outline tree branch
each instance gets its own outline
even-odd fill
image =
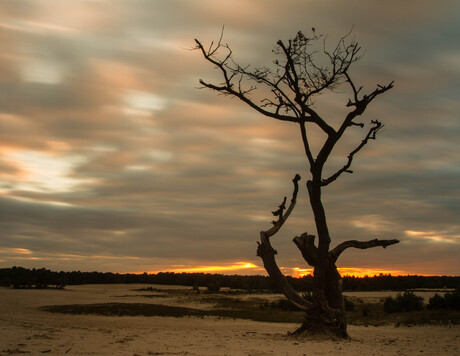
[[[362,241],[352,240],[346,241],[340,244],[329,252],[329,255],[332,261],[336,261],[342,252],[348,248],[352,248],[365,249],[381,246],[381,247],[386,248],[387,246],[399,243],[399,240],[395,239],[389,240],[381,240],[376,239],[368,241]]]
[[[299,308],[303,310],[309,310],[313,304],[303,298],[294,290],[280,270],[276,262],[275,257],[277,251],[273,249],[268,238],[265,236],[263,231],[259,234],[262,242],[258,243],[257,254],[262,260],[265,268],[267,272],[271,279],[275,282],[277,286],[284,295],[295,305]]]
[[[276,66],[283,69],[283,73],[266,68],[260,68],[250,71],[231,60],[232,52],[229,46],[222,44],[222,36],[214,48],[212,43],[210,48],[206,50],[199,40],[195,39],[197,49],[201,51],[204,57],[221,71],[224,81],[219,85],[208,83],[203,80],[199,80],[203,86],[227,95],[235,96],[263,115],[283,121],[298,122],[311,122],[316,124],[328,135],[335,134],[335,130],[313,110],[308,102],[308,98],[327,88],[335,86],[338,79],[342,74],[334,74],[330,79],[323,69],[315,66],[311,58],[307,55],[312,70],[318,72],[313,74],[314,79],[308,81],[297,73],[297,68],[302,71],[306,69],[307,65],[300,65],[301,57],[306,55],[307,42],[312,40],[299,33],[294,41],[294,45],[290,42],[287,48],[281,40],[276,43],[281,50],[275,53],[285,55],[285,64],[281,65],[279,61],[275,61]],[[265,85],[270,89],[274,96],[272,100],[267,98],[259,105],[246,95],[257,88],[253,86],[246,90],[242,89],[241,84],[243,78]],[[220,48],[228,52],[224,59],[219,59],[217,55]],[[236,77],[240,78],[236,84],[231,81]],[[267,107],[274,107],[274,111],[266,110]],[[281,114],[283,108],[286,112],[286,115]]]
[[[358,93],[362,88],[357,89],[346,72],[344,74],[346,77],[348,82],[353,89],[355,99],[354,103],[349,99],[347,106],[353,106],[356,108],[347,114],[339,129],[329,136],[319,153],[316,160],[318,168],[322,167],[325,163],[336,144],[340,139],[348,127],[353,126],[364,126],[361,124],[353,122],[356,117],[363,114],[366,109],[368,104],[377,96],[393,88],[393,80],[388,86],[377,85],[377,88],[370,95],[364,95],[362,99],[358,99]],[[337,178],[341,173],[345,172],[349,168],[336,172],[339,173],[333,180],[332,177],[325,180],[327,183],[322,184],[323,186],[328,184]],[[383,126],[381,124],[375,133]],[[373,124],[379,121],[372,121]],[[374,139],[376,134],[372,134]]]
[[[202,53],[204,58],[218,68],[221,72],[225,81],[219,85],[208,83],[201,79],[199,82],[205,87],[222,93],[226,95],[231,95],[236,97],[263,115],[283,121],[299,122],[299,119],[295,116],[284,115],[280,114],[278,109],[275,113],[264,109],[262,105],[257,105],[255,102],[248,98],[247,93],[255,89],[255,86],[247,90],[243,90],[239,84],[236,90],[231,79],[237,75],[247,75],[244,68],[237,66],[237,68],[230,68],[228,62],[231,58],[231,49],[226,45],[221,45],[221,39],[214,49],[211,44],[211,46],[207,51],[199,40],[195,39],[196,45],[196,49],[199,49]],[[225,49],[229,52],[223,60],[215,58],[215,55],[220,47]]]
[[[348,82],[352,90],[354,96],[353,101],[350,98],[346,106],[349,107],[353,106],[357,107],[361,105],[363,107],[362,112],[369,103],[379,95],[384,93],[394,87],[394,81],[385,86],[378,84],[376,89],[368,95],[364,95],[360,100],[359,94],[363,87],[362,86],[357,89],[351,78],[347,72],[343,73],[347,79],[346,81]]]
[[[278,210],[271,213],[275,216],[278,216],[278,220],[274,222],[274,226],[268,230],[260,232],[267,238],[268,238],[276,234],[280,229],[291,213],[295,206],[298,192],[298,181],[302,178],[297,173],[293,180],[294,188],[290,204],[285,213],[283,215],[283,211],[287,208],[285,208],[286,196],[284,199],[283,203],[280,205]]]
[[[315,163],[315,161],[314,159],[310,148],[309,143],[308,137],[306,131],[305,122],[301,122],[303,123],[300,123],[301,133],[304,146],[305,153],[308,159],[311,168]]]
[[[301,252],[305,260],[310,266],[315,267],[318,262],[318,248],[314,244],[315,236],[304,232],[301,236],[294,237],[293,241]]]
[[[294,305],[303,310],[307,310],[313,305],[311,303],[300,296],[292,287],[286,279],[276,263],[275,256],[277,252],[271,245],[269,238],[278,232],[291,213],[296,203],[296,199],[298,191],[298,182],[301,177],[297,174],[293,180],[294,185],[294,189],[290,205],[289,206],[284,214],[286,198],[285,198],[277,211],[273,212],[273,215],[278,216],[278,221],[275,222],[273,227],[266,231],[260,231],[260,242],[258,242],[257,255],[263,260],[264,267],[269,275],[281,291]]]
[[[326,186],[337,179],[341,174],[345,172],[349,173],[353,173],[353,171],[349,170],[353,160],[355,154],[359,152],[368,142],[371,139],[375,139],[377,134],[383,126],[379,121],[376,120],[371,122],[375,126],[372,126],[367,134],[360,144],[348,155],[348,160],[346,164],[339,170],[328,178],[322,180],[321,185]]]

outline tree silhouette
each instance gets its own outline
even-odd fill
[[[347,338],[341,275],[337,272],[336,262],[342,252],[349,248],[365,249],[380,246],[384,247],[400,242],[395,240],[346,241],[331,249],[331,240],[321,195],[322,189],[333,183],[344,173],[352,173],[351,166],[356,155],[370,140],[374,140],[383,126],[379,120],[371,121],[361,142],[349,153],[342,166],[329,176],[323,176],[323,169],[337,143],[349,128],[358,127],[362,129],[367,126],[356,120],[374,99],[393,87],[393,81],[387,85],[379,85],[371,92],[363,94],[363,88],[356,86],[349,72],[350,66],[360,58],[361,49],[358,43],[348,34],[341,38],[332,51],[327,49],[325,38],[312,29],[312,36],[308,37],[299,31],[289,42],[278,41],[274,50],[275,59],[272,66],[252,69],[248,66],[242,66],[235,61],[230,46],[222,42],[223,32],[218,42],[206,48],[196,39],[196,48],[220,73],[222,82],[215,84],[200,80],[201,85],[222,94],[236,97],[264,116],[298,125],[309,167],[309,178],[306,183],[310,204],[313,212],[318,240],[315,246],[315,235],[304,233],[293,240],[307,263],[314,268],[312,301],[305,299],[295,291],[278,267],[275,258],[276,252],[269,239],[279,231],[295,207],[301,177],[297,174],[293,180],[294,187],[290,204],[286,207],[286,197],[273,214],[277,219],[271,228],[260,232],[260,241],[257,250],[269,275],[292,303],[306,311],[305,322],[294,333],[324,333]],[[336,127],[322,117],[315,106],[315,98],[322,93],[334,90],[343,85],[349,88],[352,97],[344,105],[349,109],[340,124]],[[314,125],[325,134],[325,140],[316,153],[311,146],[311,129]]]

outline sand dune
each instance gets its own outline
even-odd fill
[[[120,302],[140,302],[138,293],[131,291],[142,286],[130,285],[85,285],[68,287],[64,290],[17,290],[0,288],[0,355],[18,354],[85,355],[214,355],[327,355],[337,352],[342,355],[460,355],[460,326],[401,327],[387,326],[377,327],[349,326],[350,341],[309,341],[293,339],[285,334],[289,330],[295,330],[296,324],[268,323],[245,320],[220,319],[213,317],[196,318],[147,317],[141,316],[129,317],[86,315],[67,315],[44,312],[38,308],[45,305]]]

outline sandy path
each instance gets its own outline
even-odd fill
[[[344,342],[324,341],[299,341],[286,336],[286,331],[295,329],[296,325],[254,322],[246,320],[237,320],[205,318],[117,317],[82,315],[66,315],[43,312],[37,309],[42,305],[107,302],[140,302],[136,297],[114,297],[129,294],[137,294],[129,290],[137,287],[128,285],[94,286],[72,286],[63,291],[47,290],[16,290],[0,288],[0,355],[27,353],[33,355],[49,354],[54,355],[250,355],[327,355],[338,351],[342,355],[460,355],[460,327],[426,327],[396,328],[392,326],[380,327],[360,327],[350,326],[348,330],[353,340]]]

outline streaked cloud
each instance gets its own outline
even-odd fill
[[[447,231],[418,231],[406,230],[405,232],[408,236],[418,240],[421,238],[429,240],[433,242],[441,243],[458,244],[460,240],[460,235],[452,235]]]
[[[4,154],[2,160],[8,164],[9,163],[16,166],[16,170],[23,173],[20,175],[16,175],[17,179],[8,190],[22,190],[40,192],[59,192],[68,191],[77,188],[75,187],[83,181],[70,177],[71,170],[77,165],[84,161],[84,157],[73,156],[61,157],[50,156],[39,152],[14,150]]]
[[[358,154],[353,163],[354,174],[345,176],[323,192],[331,231],[336,244],[348,239],[399,238],[402,244],[383,250],[347,251],[339,262],[346,274],[346,268],[428,274],[458,274],[460,153],[458,144],[460,103],[458,48],[460,7],[456,1],[387,1],[383,4],[363,0],[319,2],[261,0],[211,1],[89,0],[68,2],[24,0],[0,1],[0,160],[1,264],[71,270],[132,271],[157,271],[175,268],[221,268],[224,273],[261,273],[255,251],[258,232],[270,226],[271,212],[291,190],[294,173],[309,176],[297,127],[261,117],[240,102],[199,88],[198,78],[214,79],[217,75],[193,48],[195,37],[208,44],[218,38],[225,24],[224,40],[232,46],[235,56],[242,64],[269,65],[276,40],[292,37],[298,30],[327,32],[329,44],[351,29],[367,53],[355,66],[351,74],[368,90],[395,79],[396,87],[376,101],[362,118],[365,124],[376,118],[386,123],[381,136]],[[287,224],[273,242],[279,252],[279,263],[288,274],[302,273],[304,264],[291,239],[305,231],[315,232],[303,183],[297,207]],[[364,132],[355,127],[332,155],[326,171],[333,172],[344,164],[347,154],[361,141]],[[336,121],[346,113],[347,92],[320,97],[318,107],[322,115]],[[247,269],[231,269],[242,265],[234,261],[247,261]],[[316,135],[315,148],[323,137]]]

